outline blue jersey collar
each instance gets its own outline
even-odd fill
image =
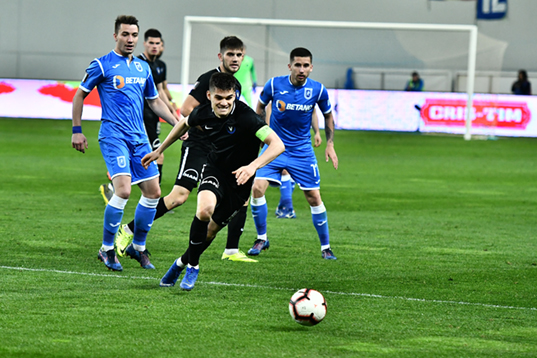
[[[298,88],[304,87],[308,82],[309,78],[306,78],[306,80],[303,85],[299,86],[295,86],[292,82],[290,78],[290,75],[288,75],[288,81],[291,86]]]

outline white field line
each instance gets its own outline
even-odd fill
[[[335,295],[350,296],[384,299],[411,301],[423,302],[426,303],[449,304],[456,305],[477,306],[489,308],[537,311],[537,308],[533,307],[524,307],[497,305],[480,303],[475,303],[460,301],[436,300],[404,297],[402,296],[390,296],[362,293],[344,292],[324,291],[322,292]],[[43,272],[65,274],[115,278],[139,280],[159,280],[159,278],[139,276],[130,276],[114,274],[104,274],[80,272],[45,269],[39,269],[19,267],[0,266],[0,269],[23,271]],[[285,288],[245,284],[238,284],[219,282],[210,282],[198,281],[198,283],[209,285],[256,288],[274,290],[278,290],[295,291],[295,288]]]

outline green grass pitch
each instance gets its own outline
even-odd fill
[[[316,150],[322,179],[322,197],[328,211],[332,247],[339,260],[329,262],[321,259],[320,247],[305,198],[298,189],[293,193],[297,220],[278,220],[273,215],[279,196],[278,189],[268,188],[270,249],[260,254],[258,263],[222,262],[226,229],[201,258],[199,281],[191,292],[157,286],[172,261],[185,250],[196,201],[194,193],[186,204],[156,222],[147,241],[156,270],[142,270],[134,260],[122,259],[124,272],[110,273],[96,257],[101,240],[104,205],[97,188],[106,181],[106,171],[97,142],[98,122],[83,122],[83,129],[90,143],[86,154],[77,153],[70,145],[71,121],[1,119],[0,124],[0,238],[0,357],[487,357],[537,357],[537,139],[503,137],[496,141],[464,141],[460,136],[430,136],[411,133],[336,131],[335,141],[341,167],[337,171],[324,161],[324,144]],[[287,302],[295,291],[306,286],[323,292],[329,308],[325,320],[315,327],[301,327],[290,318]],[[167,194],[172,187],[177,170],[181,144],[177,143],[166,152],[162,192]],[[240,248],[246,251],[254,242],[255,230],[250,212]],[[140,192],[134,187],[123,221],[131,220]],[[163,123],[164,137],[170,128]]]

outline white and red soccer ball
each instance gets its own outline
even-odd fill
[[[321,322],[327,314],[327,308],[326,301],[323,295],[319,292],[315,290],[305,288],[298,291],[292,296],[289,305],[289,309],[291,316],[297,323],[308,326],[312,326]]]

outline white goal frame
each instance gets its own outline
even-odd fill
[[[183,94],[183,98],[186,98],[190,65],[190,58],[192,27],[193,23],[225,24],[244,25],[269,25],[293,27],[315,27],[336,28],[355,29],[359,28],[368,29],[414,30],[429,31],[441,31],[468,32],[469,36],[469,44],[468,65],[467,69],[468,77],[466,93],[467,93],[467,105],[464,140],[471,140],[471,118],[475,77],[477,45],[477,34],[478,29],[476,25],[455,25],[396,23],[364,22],[326,21],[270,19],[225,17],[184,16],[184,23],[182,52],[182,65],[181,82]]]

